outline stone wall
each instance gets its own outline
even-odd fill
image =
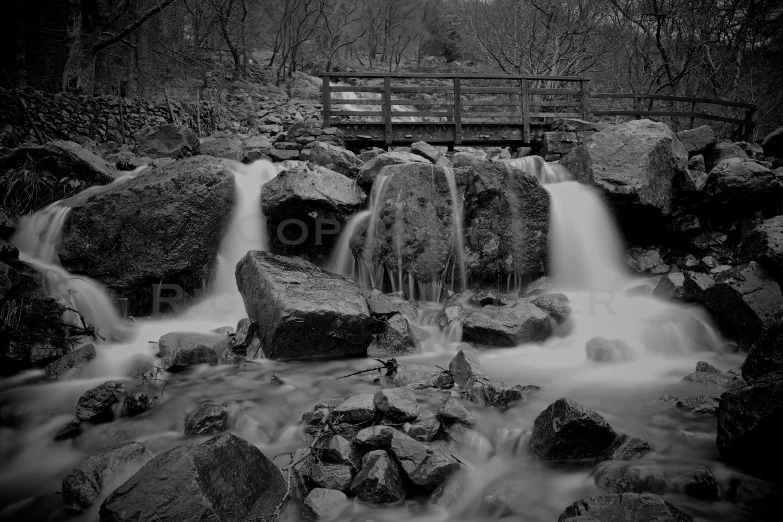
[[[118,98],[113,96],[90,97],[64,93],[50,94],[26,88],[19,92],[39,130],[47,139],[65,139],[78,141],[78,136],[87,137],[98,143],[121,142],[120,117]],[[141,99],[123,98],[122,103],[126,141],[132,141],[132,135],[145,127],[169,123],[171,119],[168,106],[165,101],[157,102]],[[12,90],[0,88],[0,123],[3,127],[10,125],[21,137],[22,141],[36,139]],[[196,103],[185,103],[171,100],[172,109],[178,122],[186,124],[193,130],[197,131],[196,116]],[[210,130],[213,114],[216,122],[220,122],[219,111],[206,101],[201,101],[201,117],[202,131]]]

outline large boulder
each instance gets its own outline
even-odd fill
[[[749,233],[744,236],[740,249],[740,256],[743,261],[757,261],[770,271],[779,281],[783,281],[783,214],[758,223]]]
[[[62,264],[71,272],[89,276],[105,284],[115,295],[129,298],[129,308],[132,316],[151,313],[155,295],[153,285],[164,284],[177,285],[187,293],[201,288],[203,281],[209,278],[221,240],[228,225],[234,202],[234,176],[222,161],[209,157],[194,157],[157,169],[146,170],[133,179],[106,187],[95,193],[82,195],[63,201],[62,205],[72,207],[64,228],[59,253]]]
[[[579,182],[597,186],[604,192],[612,204],[624,218],[640,218],[644,216],[668,216],[673,210],[676,180],[687,175],[688,152],[670,128],[664,124],[644,119],[632,121],[618,125],[610,125],[595,133],[584,143],[576,148],[563,158],[561,164],[569,170]]]
[[[456,266],[460,257],[455,244],[453,230],[453,203],[450,189],[449,177],[454,176],[456,171],[428,163],[406,163],[386,167],[384,173],[389,176],[384,186],[377,218],[365,220],[364,226],[357,227],[351,241],[351,250],[356,258],[370,258],[373,264],[396,268],[401,266],[404,273],[412,275],[418,283],[429,283],[442,281],[454,269],[458,275],[460,270]],[[368,237],[372,237],[372,245],[367,245]],[[371,226],[375,228],[371,231],[367,229]]]
[[[741,367],[742,375],[745,380],[750,382],[768,373],[783,371],[783,320],[779,319],[766,328],[752,346],[746,358]]]
[[[511,307],[486,306],[466,317],[463,323],[463,340],[479,345],[492,346],[517,346],[524,343],[545,341],[552,333],[552,325],[548,314],[536,306],[530,303],[520,303]]]
[[[316,142],[310,151],[309,161],[314,164],[339,173],[352,179],[356,178],[362,163],[353,153],[343,148],[324,142]]]
[[[502,163],[482,163],[469,171],[465,196],[464,210],[466,263],[472,279],[494,285],[509,278],[532,279],[544,273],[547,261],[550,214],[550,195],[532,175]]]
[[[748,160],[749,158],[744,149],[738,144],[727,142],[720,142],[715,145],[705,156],[706,169],[707,173],[724,160],[730,160],[739,161]]]
[[[558,522],[684,522],[692,522],[692,518],[659,496],[651,493],[623,493],[582,499],[568,506],[558,518]]]
[[[139,132],[134,136],[137,142],[137,146],[135,152],[137,156],[156,158],[168,158],[177,159],[200,154],[200,141],[194,132],[184,125],[167,124],[156,127],[149,127]]]
[[[783,126],[778,128],[766,136],[762,142],[763,151],[766,156],[771,156],[779,158],[783,158]]]
[[[315,171],[303,166],[285,170],[261,188],[261,208],[267,219],[268,228],[277,232],[271,236],[272,251],[284,255],[302,254],[319,264],[331,251],[337,241],[339,231],[355,212],[363,206],[365,195],[352,180],[340,173],[319,166]]]
[[[717,141],[716,135],[709,125],[704,125],[696,128],[677,132],[677,137],[684,146],[689,156],[692,156],[705,153],[714,147]]]
[[[776,473],[783,461],[783,447],[780,443],[780,434],[783,429],[783,372],[778,371],[764,375],[743,386],[727,391],[721,395],[718,411],[718,450],[725,460],[765,472]]]
[[[88,458],[67,474],[62,483],[62,490],[63,502],[67,508],[78,511],[84,511],[90,508],[102,490],[131,466],[141,466],[153,458],[154,454],[137,442],[128,442],[105,450]]]
[[[360,287],[354,280],[328,272],[298,258],[288,258],[265,252],[251,251],[238,264],[236,270],[237,285],[242,295],[249,318],[257,324],[256,333],[265,356],[270,359],[299,359],[363,355],[372,339],[373,321]]]
[[[372,186],[384,167],[409,163],[418,163],[429,164],[429,161],[423,157],[409,152],[403,152],[395,151],[380,154],[370,159],[361,166],[356,177],[359,185],[368,191]]]
[[[210,137],[200,138],[200,150],[201,154],[222,158],[230,159],[236,161],[241,161],[244,156],[243,146],[241,140],[223,136],[218,137]]]
[[[604,454],[614,441],[617,435],[612,428],[601,415],[567,398],[562,398],[549,406],[535,419],[531,439],[531,450],[541,460],[545,462],[593,459]]]
[[[745,215],[752,215],[759,210],[775,209],[783,192],[783,187],[771,170],[754,161],[738,158],[730,158],[720,162],[710,171],[700,197],[700,203],[708,211],[718,213],[723,217],[727,214],[740,216]]]
[[[0,187],[4,196],[3,201],[9,219],[14,222],[18,216],[38,209],[58,200],[78,193],[90,186],[110,184],[118,175],[117,170],[91,151],[72,141],[53,141],[43,145],[27,144],[12,150],[0,158]],[[27,172],[34,172],[39,182],[32,191],[29,184],[22,182]]]
[[[717,315],[720,320],[735,330],[741,347],[748,349],[760,335],[763,329],[772,325],[783,312],[783,295],[779,286],[762,266],[755,262],[751,262],[721,273],[716,283],[703,291],[703,303]]]
[[[178,522],[184,520],[220,521],[225,520],[272,520],[278,516],[287,496],[288,490],[282,473],[258,448],[230,433],[223,433],[199,445],[184,444],[157,456],[107,498],[100,508],[100,522],[130,522],[144,520],[156,520],[162,522]]]

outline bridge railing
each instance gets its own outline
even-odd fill
[[[382,144],[389,145],[403,141],[405,135],[415,139],[412,134],[399,135],[394,129],[395,125],[409,131],[414,126],[437,126],[442,134],[430,140],[456,144],[499,141],[529,143],[532,135],[531,128],[539,128],[548,120],[555,118],[586,118],[589,113],[587,78],[563,76],[441,74],[329,73],[322,75],[323,83],[322,97],[324,126],[339,126],[363,121],[365,130],[383,125]],[[340,78],[362,79],[366,85],[332,85],[331,81]]]
[[[754,119],[757,108],[755,104],[697,97],[628,93],[591,93],[590,97],[595,100],[592,105],[602,104],[599,100],[607,100],[608,107],[592,110],[592,116],[631,116],[637,118],[653,117],[657,118],[666,117],[678,122],[686,119],[688,128],[694,128],[698,119],[726,123],[737,126],[737,133],[746,141],[751,141],[756,123]],[[716,108],[728,108],[734,112],[745,112],[741,118],[705,112]],[[621,104],[620,108],[615,107],[615,103]]]

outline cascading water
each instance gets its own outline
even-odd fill
[[[462,213],[460,209],[459,200],[454,170],[447,167],[444,171],[449,187],[452,204],[452,232],[459,263],[460,289],[464,291],[467,287],[467,278],[465,264],[465,254],[464,239],[462,223]]]
[[[551,165],[539,156],[526,156],[521,158],[500,160],[505,164],[522,170],[536,177],[542,185],[564,182],[570,180],[570,174],[563,168],[558,165]]]

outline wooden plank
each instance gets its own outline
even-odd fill
[[[560,89],[555,88],[551,89],[539,88],[533,88],[528,90],[531,95],[576,95],[580,94],[580,91],[576,89],[568,89],[564,88]]]
[[[449,111],[441,111],[437,112],[433,111],[393,111],[390,113],[394,118],[401,117],[406,117],[410,116],[419,117],[446,117],[450,115]]]
[[[366,92],[383,93],[383,87],[371,86],[331,86],[330,89],[333,92]]]
[[[481,117],[507,118],[513,118],[518,119],[518,115],[514,113],[504,112],[475,112],[475,113],[463,111],[462,118],[473,118],[473,119]]]
[[[533,107],[581,107],[581,104],[576,102],[572,101],[568,103],[563,101],[534,101],[529,104]]]
[[[322,91],[322,127],[327,129],[330,125],[331,119],[331,90],[330,77],[327,75],[322,75],[322,82],[323,86]]]
[[[378,117],[383,116],[383,111],[331,111],[332,116],[376,116]]]
[[[484,106],[505,107],[516,107],[519,105],[515,103],[506,103],[508,104],[500,103],[496,103],[492,101],[488,102],[463,102],[462,105],[466,107],[475,106]],[[515,93],[518,94],[518,91]]]
[[[593,111],[592,114],[596,116],[614,116],[621,115],[636,116],[637,114],[641,116],[660,116],[683,117],[689,117],[693,116],[696,118],[723,122],[741,125],[751,124],[756,125],[753,121],[730,118],[702,113],[681,112],[669,111]]]
[[[692,115],[690,116],[689,123],[689,129],[693,129],[695,126],[695,113],[697,112],[698,102],[692,100],[691,105],[691,111]]]
[[[595,98],[633,98],[657,100],[662,100],[692,102],[693,101],[701,103],[726,106],[746,108],[757,108],[755,104],[740,102],[736,102],[707,98],[661,95],[640,94],[632,93],[595,93],[590,95]]]
[[[565,112],[561,113],[555,112],[535,112],[530,114],[530,117],[539,118],[579,118],[581,115],[581,113],[571,112]]]
[[[384,103],[383,108],[384,133],[385,143],[388,146],[392,144],[392,124],[391,79],[389,76],[384,76],[384,88],[383,99]]]
[[[464,94],[515,94],[519,93],[519,87],[465,87],[467,88],[462,88],[461,92]]]
[[[454,143],[459,146],[462,142],[462,122],[461,115],[462,110],[461,91],[461,78],[454,78],[453,82],[454,102]]]
[[[416,93],[437,94],[453,94],[453,90],[451,86],[439,86],[435,85],[431,86],[398,86],[392,85],[392,93],[395,94]]]
[[[334,78],[383,78],[408,79],[450,79],[458,78],[466,80],[479,79],[497,79],[524,80],[557,81],[571,82],[588,81],[591,80],[587,77],[573,76],[547,76],[525,75],[489,74],[461,74],[439,73],[425,74],[427,73],[397,73],[393,74],[383,73],[340,73],[330,72],[329,75]],[[319,77],[325,74],[320,72]]]
[[[585,85],[588,82],[580,82],[580,92],[581,100],[582,108],[581,106],[582,112],[581,117],[583,120],[587,120],[589,113],[589,89],[587,89]]]
[[[392,99],[392,104],[395,105],[420,105],[418,106],[435,105],[441,106],[448,105],[452,105],[452,103],[448,101],[435,101],[425,100],[403,99]],[[375,99],[367,100],[361,99],[359,100],[334,100],[336,105],[383,105],[383,100]]]
[[[520,84],[521,90],[521,100],[520,98],[522,117],[522,123],[523,127],[522,132],[523,143],[530,143],[530,105],[531,101],[528,82],[527,80],[521,80]]]

